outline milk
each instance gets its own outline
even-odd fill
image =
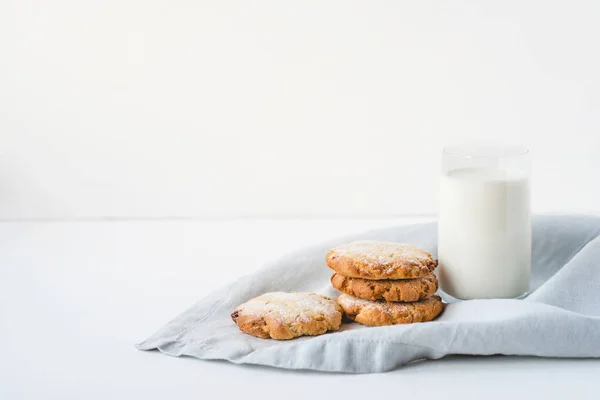
[[[463,168],[450,171],[443,175],[440,187],[440,194],[438,240],[439,276],[441,289],[448,294],[459,299],[492,298],[512,298],[520,296],[527,291],[530,272],[531,254],[530,190],[528,176],[521,171],[481,168]]]

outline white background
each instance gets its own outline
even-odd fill
[[[435,212],[441,146],[466,141],[522,144],[532,149],[534,168],[534,211],[600,212],[600,191],[597,184],[600,167],[600,54],[598,50],[600,3],[593,1],[282,1],[184,0],[44,1],[2,0],[0,8],[0,219],[130,217],[385,216]]]

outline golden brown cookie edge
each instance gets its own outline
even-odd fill
[[[384,326],[400,324],[405,324],[431,321],[440,315],[444,308],[444,304],[439,296],[436,295],[420,302],[404,303],[372,302],[388,305],[384,310],[366,306],[359,303],[370,301],[354,298],[359,301],[354,301],[351,295],[344,294],[338,297],[338,302],[344,311],[344,315],[351,320],[366,326]],[[401,307],[407,307],[403,311]],[[348,301],[343,300],[348,297]]]
[[[421,278],[394,280],[369,280],[362,278],[348,277],[335,272],[330,279],[333,287],[342,292],[362,299],[375,301],[378,300],[384,300],[390,302],[414,302],[426,299],[434,295],[438,288],[438,281],[435,275],[431,273]]]

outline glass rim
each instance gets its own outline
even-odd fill
[[[525,156],[530,152],[528,148],[521,146],[447,146],[443,148],[443,155],[472,158],[505,158]]]

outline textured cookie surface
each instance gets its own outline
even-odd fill
[[[369,280],[361,278],[353,278],[334,273],[331,278],[331,282],[333,287],[347,294],[366,300],[384,300],[390,302],[413,302],[428,298],[434,295],[438,288],[438,281],[435,275],[432,273],[421,278],[397,280]]]
[[[371,326],[378,326],[431,321],[442,312],[444,306],[439,296],[433,296],[423,301],[408,303],[395,303],[376,301],[363,300],[347,294],[342,294],[337,300],[346,315],[351,319],[361,324]]]
[[[271,292],[252,299],[238,307],[231,315],[233,320],[243,332],[260,338],[289,339],[305,335],[319,335],[331,330],[339,329],[342,318],[342,311],[339,305],[333,299],[312,293],[297,293]]]
[[[412,245],[388,242],[370,241],[359,241],[339,246],[329,251],[326,257],[326,264],[336,272],[344,276],[375,280],[392,279],[409,279],[423,277],[430,274],[437,266],[437,261],[427,252]]]

